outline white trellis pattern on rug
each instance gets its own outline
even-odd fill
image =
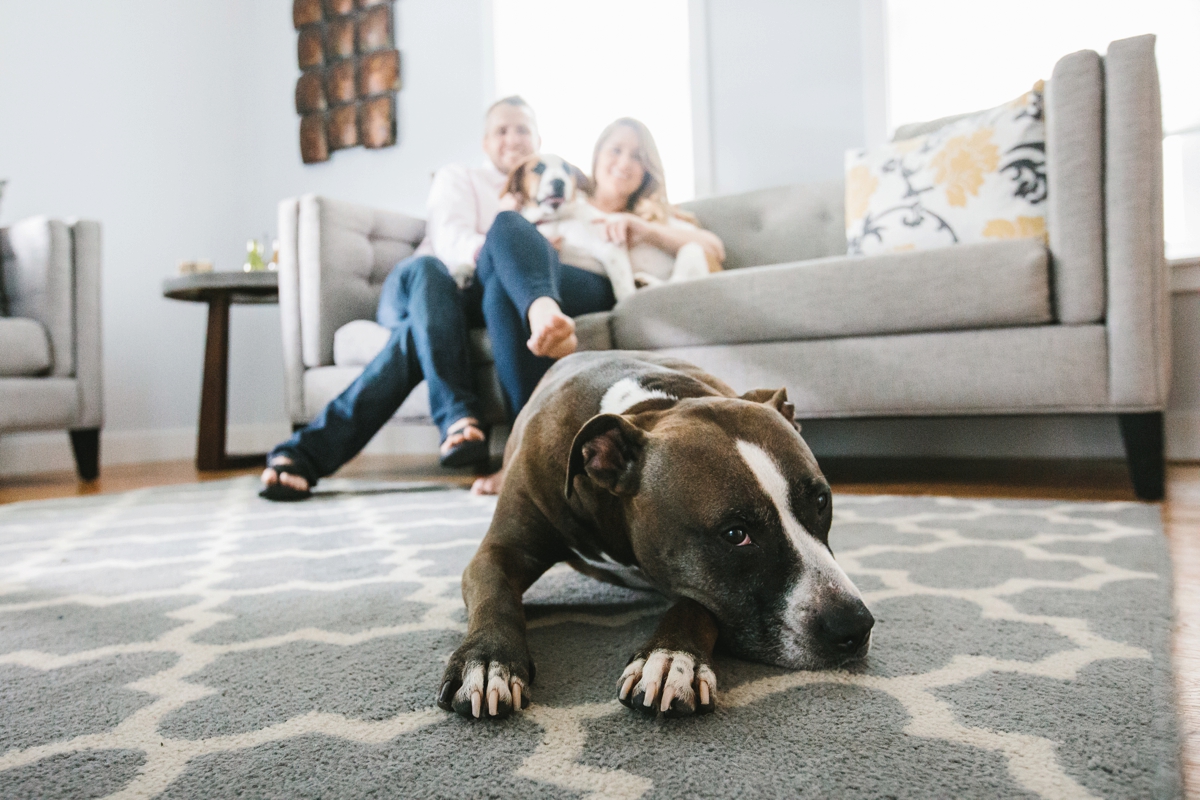
[[[167,716],[217,692],[195,677],[223,657],[306,641],[347,648],[421,631],[464,631],[458,573],[428,569],[447,553],[464,564],[489,524],[495,502],[456,490],[399,491],[330,482],[332,488],[357,488],[332,499],[292,505],[267,504],[255,498],[253,481],[238,480],[183,490],[145,490],[81,501],[0,507],[0,616],[69,605],[102,608],[149,600],[182,599],[188,603],[165,613],[174,626],[152,638],[56,653],[35,649],[11,650],[0,655],[0,664],[48,672],[120,655],[164,652],[178,657],[169,667],[124,686],[152,698],[109,730],[9,750],[0,756],[0,788],[6,773],[56,755],[89,750],[134,750],[145,755],[141,769],[112,798],[152,797],[166,790],[198,757],[239,751],[308,734],[320,734],[360,743],[386,743],[452,720],[431,703],[438,675],[429,675],[430,705],[378,721],[313,710],[255,730],[198,738],[167,736],[159,726]],[[1023,613],[1012,601],[1032,588],[1096,593],[1119,581],[1161,581],[1158,573],[1121,567],[1098,555],[1062,551],[1054,546],[1103,544],[1157,535],[1152,528],[1131,524],[1120,515],[1130,504],[1092,504],[1084,514],[1076,504],[1005,505],[996,501],[938,499],[902,516],[885,509],[889,497],[838,497],[833,541],[840,526],[877,525],[893,533],[892,540],[838,551],[838,560],[855,580],[865,582],[864,600],[873,607],[892,598],[926,596],[957,599],[978,606],[984,618],[1048,627],[1073,646],[1031,661],[962,653],[926,672],[888,676],[863,672],[785,672],[728,687],[718,699],[723,709],[743,708],[806,685],[829,684],[859,687],[895,698],[908,715],[905,734],[1001,753],[1014,784],[1041,797],[1068,798],[1095,796],[1060,764],[1059,743],[1045,737],[968,725],[938,691],[987,674],[1010,673],[1070,681],[1088,666],[1109,659],[1151,659],[1149,650],[1100,636],[1084,618]],[[346,632],[304,626],[279,634],[217,644],[197,637],[233,616],[221,608],[232,601],[289,592],[332,593],[379,584],[415,585],[404,600],[424,607],[416,621]],[[629,713],[614,700],[570,705],[534,704],[524,715],[542,730],[540,744],[515,768],[515,776],[596,798],[639,798],[654,788],[654,780],[631,771],[583,764],[590,720]],[[1071,566],[1079,575],[1060,579],[1015,577],[981,588],[946,588],[917,583],[910,570],[871,566],[883,554],[929,555],[957,549],[982,547],[1007,549],[1031,563]],[[327,564],[349,557],[367,557],[380,567],[375,573],[337,579],[284,577],[259,586],[230,587],[241,575],[282,561]],[[660,611],[659,605],[608,614],[594,610],[564,611],[532,620],[531,628],[571,625],[622,627]],[[1032,534],[1018,538],[974,537],[968,532],[994,516],[1029,518]],[[132,588],[143,576],[175,574],[182,576],[172,585]],[[355,545],[321,538],[350,525],[357,531]],[[79,580],[93,590],[48,592]],[[177,541],[184,552],[158,554]]]

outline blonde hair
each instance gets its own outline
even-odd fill
[[[630,196],[625,210],[639,216],[648,221],[664,223],[674,216],[695,224],[695,216],[671,205],[667,198],[664,170],[656,144],[648,128],[641,121],[626,117],[617,119],[603,130],[595,144],[592,167],[592,186],[594,192],[597,163],[604,144],[622,126],[634,131],[639,143],[639,161],[645,172],[641,185]]]

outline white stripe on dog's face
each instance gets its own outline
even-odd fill
[[[568,166],[567,162],[557,156],[545,155],[540,159],[540,166],[544,169],[541,173],[535,200],[539,205],[550,201],[568,203],[574,200],[576,188],[575,179]]]
[[[599,414],[621,414],[637,404],[650,399],[663,399],[676,400],[679,399],[658,389],[648,389],[641,386],[634,377],[625,377],[616,382],[606,391],[601,400]]]
[[[823,596],[850,596],[861,599],[859,591],[825,546],[807,531],[794,514],[791,504],[788,483],[774,459],[761,447],[743,440],[736,441],[738,451],[775,507],[788,538],[798,553],[803,571],[788,593],[784,623],[796,633],[802,629],[805,618],[815,612],[818,599]],[[784,651],[800,658],[803,654],[794,651],[804,646],[796,641],[786,639],[783,643]]]

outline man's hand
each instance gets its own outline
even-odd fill
[[[605,234],[608,241],[630,247],[647,240],[652,232],[651,225],[640,217],[630,213],[611,214],[604,219],[596,220],[596,224],[603,224],[605,228]]]

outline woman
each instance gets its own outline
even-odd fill
[[[578,345],[572,316],[611,309],[615,303],[611,285],[603,273],[560,263],[556,250],[528,221],[514,211],[502,211],[495,220],[479,256],[478,271],[483,287],[483,312],[492,341],[495,362],[510,416],[513,420],[532,394],[534,387],[555,360],[574,352]],[[682,247],[694,242],[703,249],[711,265],[724,262],[724,246],[717,235],[699,228],[687,213],[674,208],[667,199],[663,166],[651,133],[640,121],[624,117],[609,125],[601,134],[593,152],[591,204],[610,215],[605,231],[610,240],[629,245],[634,272],[656,273],[655,256],[673,259]],[[499,492],[499,473],[476,481],[472,491],[489,495]]]

